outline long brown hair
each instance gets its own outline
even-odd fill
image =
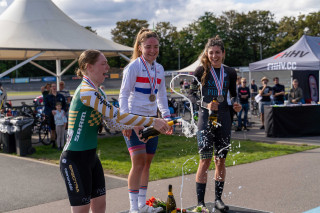
[[[153,31],[146,28],[142,28],[137,35],[136,38],[134,46],[134,50],[131,58],[131,62],[140,57],[142,53],[141,52],[139,49],[139,47],[146,39],[151,38],[156,38],[159,42],[159,38],[156,32]]]
[[[204,68],[204,72],[201,78],[201,83],[203,87],[206,81],[207,82],[209,78],[210,69],[211,65],[211,63],[209,59],[207,54],[209,46],[210,47],[216,46],[220,47],[221,51],[223,52],[225,51],[224,44],[219,35],[217,35],[213,38],[210,38],[205,46],[205,48],[203,52],[201,58],[200,56],[200,60]]]
[[[100,51],[96,50],[89,49],[89,50],[84,51],[80,56],[78,60],[79,67],[76,71],[76,75],[80,77],[84,77],[82,76],[86,74],[87,67],[87,64],[92,64],[92,65],[96,63],[99,57],[102,53]]]

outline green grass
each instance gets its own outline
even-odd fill
[[[174,177],[182,175],[182,165],[185,174],[195,173],[197,171],[199,156],[197,153],[197,146],[195,138],[187,138],[179,136],[169,136],[161,135],[159,141],[159,145],[150,170],[150,180],[156,180],[166,178]],[[300,146],[292,145],[275,144],[238,140],[232,140],[231,150],[228,155],[226,163],[226,166],[230,166],[248,163],[269,158],[298,152],[316,148],[320,146],[310,146],[304,145]],[[128,175],[131,167],[131,163],[129,154],[122,136],[115,137],[111,137],[100,139],[99,138],[97,152],[100,157],[101,162],[106,173],[108,173],[124,177]],[[38,146],[35,153],[29,157],[52,162],[58,164],[59,162],[60,152],[57,151],[49,146]],[[210,169],[214,169],[214,163]]]

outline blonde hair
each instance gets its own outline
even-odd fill
[[[142,28],[137,35],[136,38],[134,46],[134,50],[131,58],[131,62],[140,57],[142,53],[141,52],[139,49],[139,46],[145,41],[149,38],[156,38],[159,42],[159,38],[156,32],[153,31],[146,28]]]
[[[87,67],[87,64],[92,64],[92,65],[96,63],[98,59],[98,58],[102,53],[100,51],[96,50],[89,49],[89,50],[84,51],[80,56],[78,60],[79,67],[76,71],[76,75],[80,77],[84,77],[82,76],[86,74]]]
[[[205,46],[205,48],[201,57],[200,56],[200,60],[204,68],[204,73],[202,77],[201,78],[201,82],[202,86],[208,81],[209,77],[210,70],[211,64],[210,60],[209,59],[207,54],[208,50],[209,47],[218,46],[222,51],[223,52],[225,51],[224,44],[219,35],[217,35],[213,38],[210,38]]]

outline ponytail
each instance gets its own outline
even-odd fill
[[[153,31],[146,28],[142,28],[138,33],[135,40],[134,49],[131,59],[131,63],[133,61],[142,55],[141,51],[139,50],[139,46],[147,39],[152,37],[157,39],[159,42],[159,38],[156,32]]]

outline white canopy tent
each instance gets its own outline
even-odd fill
[[[201,65],[200,59],[198,58],[195,62],[188,66],[184,68],[177,71],[179,73],[188,73],[193,72],[195,71],[197,67]]]
[[[115,56],[120,56],[127,60],[130,60],[124,55],[131,55],[133,48],[118,44],[107,39],[101,37],[91,32],[78,24],[69,17],[63,12],[50,0],[16,0],[0,15],[0,28],[2,31],[0,34],[0,60],[24,60],[23,62],[0,74],[0,78],[10,73],[20,67],[29,62],[52,75],[57,77],[57,83],[59,82],[62,75],[74,64],[81,53],[87,49],[95,49],[100,50],[106,57]],[[56,60],[56,71],[55,73],[39,65],[32,60]],[[61,72],[61,60],[73,59],[75,60]]]

